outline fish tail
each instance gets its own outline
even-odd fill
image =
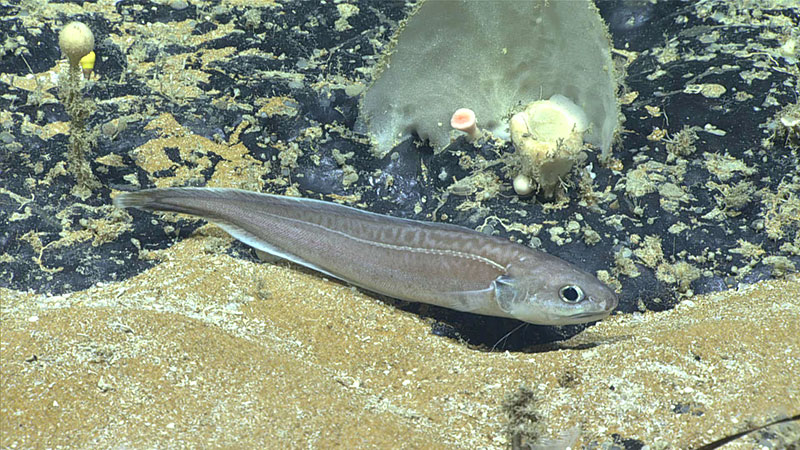
[[[158,188],[119,193],[113,200],[114,205],[120,208],[134,208],[150,212],[157,211],[183,213],[197,215],[203,215],[208,212],[197,204],[198,200],[211,199],[222,196],[218,189],[208,188]]]
[[[193,215],[217,222],[232,222],[231,217],[224,210],[224,206],[236,202],[243,202],[249,205],[244,207],[257,207],[259,203],[269,202],[272,196],[264,194],[236,189],[197,187],[169,187],[163,188],[146,189],[137,191],[120,193],[113,200],[114,205],[120,208],[134,208],[150,212],[169,212]]]
[[[149,189],[131,192],[123,192],[116,196],[113,200],[114,205],[120,208],[135,208],[151,212],[158,211],[174,211],[174,203],[169,200],[174,199],[176,192],[169,188],[161,189]]]

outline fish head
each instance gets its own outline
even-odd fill
[[[594,276],[558,258],[545,254],[537,255],[533,257],[525,256],[506,266],[506,273],[500,276],[493,282],[496,300],[499,306],[507,315],[522,321],[542,325],[563,325],[585,323],[599,320],[607,317],[618,304],[617,294]]]

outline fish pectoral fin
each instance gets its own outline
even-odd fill
[[[501,275],[492,282],[492,288],[495,299],[500,309],[509,314],[512,314],[513,307],[519,296],[519,290],[515,279],[506,275]]]

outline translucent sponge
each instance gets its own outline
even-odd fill
[[[558,94],[568,98],[582,109],[589,124],[586,134],[587,141],[601,148],[607,157],[619,119],[619,108],[616,97],[616,84],[606,28],[591,0],[555,1],[551,0],[501,1],[469,0],[426,0],[421,3],[398,29],[388,51],[377,65],[372,84],[362,97],[360,122],[373,141],[375,154],[382,157],[396,145],[414,134],[429,142],[436,152],[443,150],[458,134],[449,126],[452,113],[460,108],[470,108],[480,120],[481,128],[505,139],[509,137],[509,116],[522,105]]]

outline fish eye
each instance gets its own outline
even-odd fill
[[[579,286],[575,285],[567,285],[560,288],[559,295],[561,300],[567,303],[577,303],[581,302],[584,298],[584,292]]]

